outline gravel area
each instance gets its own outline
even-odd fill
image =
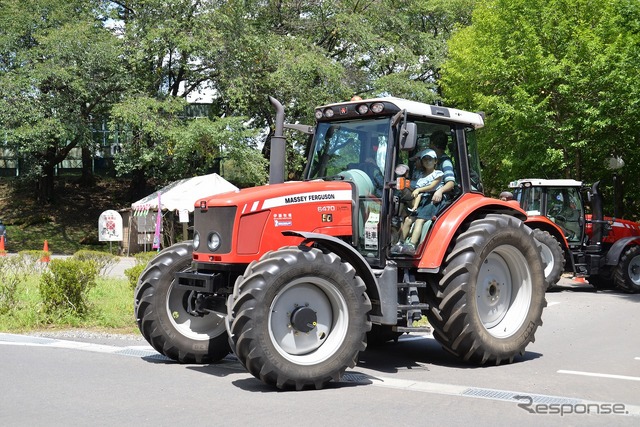
[[[26,335],[64,340],[95,342],[116,344],[119,342],[124,342],[128,343],[135,342],[139,343],[138,345],[146,344],[146,341],[142,335],[138,334],[121,334],[81,329],[68,329],[70,330],[50,331],[35,331],[27,333]]]

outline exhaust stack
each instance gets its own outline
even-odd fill
[[[269,179],[269,183],[273,184],[285,182],[284,181],[286,145],[285,138],[283,134],[284,124],[284,109],[281,103],[273,97],[269,96],[269,100],[276,110],[275,127],[274,133],[271,137],[270,144],[270,158]]]

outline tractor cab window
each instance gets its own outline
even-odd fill
[[[382,118],[378,119],[354,121],[319,123],[314,142],[314,152],[307,175],[307,179],[314,179],[341,176],[356,181],[360,193],[371,194],[381,197],[384,184],[384,174],[389,126],[389,118]]]
[[[481,167],[478,146],[475,130],[471,128],[466,128],[465,133],[467,144],[471,189],[471,191],[484,192],[481,178]]]
[[[583,216],[583,209],[581,199],[577,188],[571,187],[549,187],[547,190],[546,216],[553,221],[563,230],[568,241],[573,242],[580,242],[582,238],[582,228],[580,220]]]
[[[542,189],[539,187],[525,187],[520,189],[519,189],[514,192],[514,198],[520,202],[520,207],[524,210],[530,215],[541,215],[540,209],[542,193]]]
[[[357,221],[355,225],[357,236],[357,250],[368,259],[378,259],[380,255],[380,225],[382,221],[382,195],[385,181],[384,176],[389,143],[390,117],[383,117],[367,120],[326,122],[318,124],[314,142],[314,150],[307,175],[307,179],[338,179],[352,182],[358,196],[355,217]]]

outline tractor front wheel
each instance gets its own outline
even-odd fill
[[[211,363],[223,359],[230,351],[225,325],[225,313],[210,311],[205,314],[196,314],[193,309],[197,297],[196,292],[177,288],[174,273],[187,270],[191,266],[193,246],[191,241],[175,244],[165,249],[153,258],[141,275],[135,293],[135,314],[138,326],[142,334],[155,350],[172,359],[182,363]],[[222,306],[224,309],[224,297],[220,297]]]
[[[266,383],[284,389],[321,388],[331,380],[338,380],[347,367],[355,366],[358,354],[366,348],[366,335],[372,326],[367,314],[371,308],[364,283],[350,264],[342,262],[339,256],[332,253],[324,253],[317,249],[289,247],[267,253],[257,262],[250,264],[244,274],[237,279],[234,290],[227,303],[229,312],[228,325],[231,343],[239,360],[252,375]]]
[[[534,229],[534,238],[541,244],[541,255],[544,267],[545,278],[547,285],[547,289],[553,288],[559,280],[564,270],[565,262],[566,262],[562,248],[556,238],[552,236],[549,232],[538,229]]]
[[[523,354],[527,345],[534,340],[535,331],[542,324],[541,315],[546,304],[545,295],[546,285],[539,247],[534,239],[532,230],[517,218],[504,215],[488,215],[472,222],[467,230],[459,235],[453,248],[446,258],[446,264],[438,284],[431,293],[431,308],[428,313],[434,336],[445,349],[464,360],[480,364],[512,362],[515,356]]]
[[[640,246],[633,246],[627,250],[620,259],[620,261],[614,272],[614,279],[616,287],[627,293],[640,293]]]

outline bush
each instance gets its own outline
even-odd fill
[[[18,267],[24,274],[40,274],[48,267],[48,262],[43,260],[49,259],[51,255],[50,251],[36,250],[25,250],[18,253]]]
[[[108,272],[118,261],[118,257],[114,255],[104,252],[89,250],[79,250],[73,254],[73,257],[81,261],[90,261],[95,264],[99,275],[104,277]]]
[[[95,279],[98,271],[96,265],[93,261],[82,261],[72,258],[67,259],[53,259],[49,264],[49,269],[43,273],[40,279],[39,289],[44,305],[45,309],[48,313],[64,311],[68,311],[81,316],[86,313],[88,308],[87,299],[87,292],[96,284]]]
[[[124,272],[128,279],[131,287],[134,288],[136,287],[140,276],[149,263],[157,254],[157,252],[142,252],[134,256],[136,263],[134,266],[124,271]]]
[[[18,286],[26,280],[26,276],[22,271],[20,264],[20,259],[17,257],[0,256],[0,314],[4,314],[7,313],[16,306],[17,302]]]

